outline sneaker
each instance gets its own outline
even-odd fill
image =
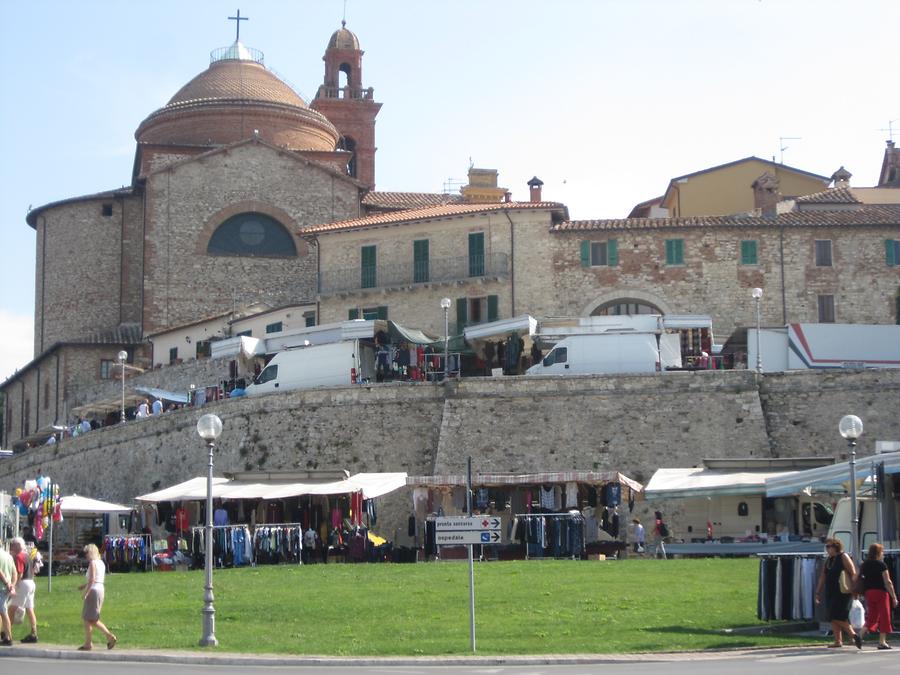
[[[862,649],[862,639],[861,635],[857,632],[853,637],[854,643],[857,649],[860,650]]]
[[[879,644],[878,647],[879,650],[889,650],[893,648],[888,644]]]
[[[38,639],[36,635],[30,634],[29,635],[22,639],[21,642],[24,643],[37,643]]]
[[[0,640],[0,645],[5,646],[12,646],[13,644],[12,640],[4,638],[5,639]]]

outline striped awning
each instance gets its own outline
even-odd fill
[[[619,483],[637,492],[643,492],[643,485],[619,472],[611,471],[600,472],[596,471],[565,471],[522,474],[502,473],[477,473],[472,475],[472,485],[482,487],[516,485],[561,484],[571,482],[593,484]],[[408,486],[427,487],[466,486],[467,482],[465,474],[448,474],[429,476],[409,476],[406,482]]]

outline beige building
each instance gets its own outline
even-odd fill
[[[680,217],[725,215],[751,211],[755,207],[752,183],[764,173],[769,173],[778,181],[781,198],[788,199],[819,192],[828,187],[830,178],[752,156],[671,179],[662,197],[645,201],[635,206],[629,217]]]

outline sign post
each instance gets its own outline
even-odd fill
[[[473,546],[500,542],[502,521],[498,516],[472,516],[471,459],[469,457],[467,475],[467,504],[468,516],[442,517],[435,518],[435,545],[466,545],[468,549],[469,573],[470,647],[474,654],[476,650],[475,627],[474,565]]]

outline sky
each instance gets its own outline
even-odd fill
[[[877,182],[890,120],[900,142],[900,92],[896,62],[900,9],[898,0],[542,0],[346,0],[346,26],[357,34],[363,50],[363,82],[383,105],[376,124],[376,181],[378,190],[441,192],[449,184],[456,191],[470,165],[499,170],[499,182],[521,200],[528,199],[527,181],[535,175],[544,181],[543,198],[565,203],[574,219],[625,217],[636,203],[662,194],[670,178],[755,154],[828,177],[841,165],[853,173],[851,185],[868,186]],[[4,4],[0,33],[0,81],[3,87],[0,123],[0,382],[32,358],[35,238],[24,217],[30,207],[129,184],[135,150],[134,133],[140,122],[209,65],[209,51],[233,43],[235,10],[241,8],[241,42],[265,52],[265,64],[309,101],[324,78],[322,55],[344,12],[344,0],[155,0],[151,2],[39,0]]]

